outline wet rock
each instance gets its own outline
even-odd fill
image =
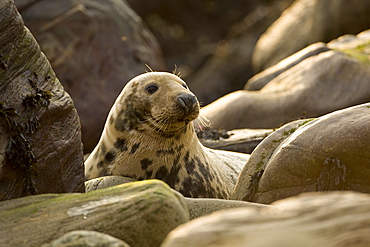
[[[23,25],[23,21],[12,0],[0,1],[0,137],[0,200],[5,200],[33,194],[49,193],[84,192],[84,172],[80,125],[79,119],[72,100],[63,88],[39,46],[27,28]]]
[[[85,153],[91,151],[98,141],[104,125],[106,117],[117,96],[127,81],[149,69],[144,64],[148,64],[153,70],[165,70],[165,65],[163,56],[157,41],[138,15],[130,8],[126,1],[118,0],[107,1],[101,0],[84,1],[80,0],[60,0],[54,1],[42,0],[33,2],[27,5],[22,4],[21,12],[26,24],[35,36],[66,90],[73,98],[81,120],[84,148]]]
[[[348,34],[355,34],[369,28],[370,24],[370,20],[368,17],[370,14],[370,2],[366,0],[361,0],[353,2],[349,2],[345,0],[297,0],[287,9],[283,13],[280,18],[275,21],[260,38],[256,45],[253,56],[253,64],[257,72],[261,71],[273,65],[292,54],[311,44],[318,42],[327,42],[341,35]]]
[[[268,203],[305,192],[314,191],[345,190],[351,190],[370,193],[370,174],[368,168],[370,164],[370,151],[368,147],[370,140],[370,128],[368,124],[370,115],[370,104],[368,103],[334,112],[310,121],[290,123],[270,135],[255,149],[240,175],[231,199],[238,200],[244,200],[261,203]]]
[[[366,246],[370,244],[369,229],[370,216],[368,212],[370,201],[370,195],[351,192],[325,192],[320,193],[309,193],[276,202],[270,207],[254,210],[250,208],[235,209],[219,212],[193,220],[180,226],[171,232],[160,247],[206,246],[211,247],[231,246],[235,247],[250,246],[254,247],[267,246],[302,246],[306,247],[325,246],[331,247],[358,246]]]
[[[42,247],[71,247],[75,246],[75,247],[79,246],[88,247],[100,247],[104,246],[115,247],[131,247],[123,241],[113,237],[106,234],[101,233],[93,231],[86,231],[80,230],[82,231],[74,231],[67,233],[59,238],[53,241],[49,244],[42,245]]]
[[[367,50],[370,45],[362,44],[361,51],[333,50],[322,52],[315,56],[311,56],[272,79],[268,84],[258,91],[249,91],[243,90],[234,92],[223,97],[201,109],[202,114],[210,119],[213,128],[235,129],[244,128],[275,128],[294,120],[302,118],[308,118],[321,116],[330,112],[370,101],[370,71],[368,66],[369,60]]]
[[[82,194],[47,194],[11,200],[0,203],[0,237],[4,246],[38,246],[52,241],[71,231],[83,229],[96,231],[107,234],[124,241],[133,247],[158,246],[169,232],[179,225],[189,220],[189,214],[183,197],[173,191],[163,182],[156,180],[130,183]]]

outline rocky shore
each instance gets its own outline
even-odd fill
[[[241,173],[230,200],[185,197],[160,180],[137,181],[128,177],[110,176],[84,181],[84,156],[96,143],[108,111],[125,82],[145,70],[147,64],[154,70],[166,70],[165,54],[170,54],[156,38],[145,23],[126,1],[117,0],[63,1],[2,0],[0,6],[0,246],[55,247],[78,246],[92,247],[97,246],[133,247],[232,246],[370,246],[370,173],[370,124],[370,23],[368,19],[368,1],[302,0],[274,0],[270,7],[252,0],[250,9],[235,14],[247,16],[235,25],[225,39],[217,44],[215,52],[207,58],[202,52],[197,58],[195,52],[181,61],[197,61],[200,67],[188,69],[189,86],[201,91],[200,96],[213,101],[202,109],[202,113],[211,120],[212,129],[197,131],[203,146],[251,154]],[[247,81],[240,80],[241,69],[232,62],[246,67]],[[149,16],[146,9],[141,10],[145,20],[159,20]],[[235,77],[243,84],[235,91]],[[218,91],[223,83],[230,85]],[[356,20],[352,20],[353,13],[357,13]],[[272,12],[272,6],[281,6]],[[166,31],[175,30],[166,25]],[[212,86],[206,87],[217,77]],[[132,5],[138,7],[141,0]]]

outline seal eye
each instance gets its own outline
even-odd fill
[[[186,84],[182,84],[182,85],[185,89],[189,89],[188,88]]]
[[[150,85],[146,86],[145,90],[150,94],[151,94],[155,93],[158,89],[158,86],[154,84],[148,84]]]

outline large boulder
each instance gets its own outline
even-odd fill
[[[234,208],[250,208],[258,210],[262,210],[263,208],[270,207],[270,205],[267,205],[236,200],[215,199],[209,198],[185,198],[185,201],[189,210],[190,220],[208,215],[214,212],[218,211],[222,211]]]
[[[161,0],[152,1],[142,0],[128,0],[133,9],[143,18],[158,39],[163,49],[169,69],[176,67],[201,102],[207,104],[220,97],[235,90],[241,89],[246,79],[255,74],[252,65],[252,55],[255,44],[260,36],[280,15],[294,0],[283,0],[261,1],[257,0],[235,1],[231,2],[227,0],[210,1],[188,0],[179,0],[175,1]]]
[[[130,247],[128,244],[121,240],[113,237],[109,235],[93,231],[80,230],[80,231],[76,230],[68,233],[55,240],[50,243],[42,245],[41,247]]]
[[[0,1],[0,137],[0,200],[4,200],[34,194],[47,193],[84,192],[84,172],[80,125],[79,119],[72,100],[63,88],[39,46],[27,28],[23,25],[23,21],[12,0]]]
[[[202,114],[211,119],[212,127],[229,129],[242,128],[276,128],[286,123],[303,117],[307,118],[320,116],[330,112],[370,101],[370,86],[369,49],[370,35],[365,33],[357,35],[351,42],[355,45],[349,49],[342,47],[338,44],[334,47],[334,43],[326,45],[322,44],[312,45],[298,54],[291,56],[295,59],[288,58],[272,68],[263,72],[264,76],[260,76],[255,83],[261,85],[262,89],[258,91],[250,91],[242,90],[231,93],[202,108]],[[347,40],[338,39],[337,43],[347,43]],[[318,55],[312,55],[313,51]],[[326,49],[333,47],[327,51]],[[299,60],[298,64],[295,60]]]
[[[27,25],[35,36],[65,88],[73,98],[81,120],[84,148],[85,153],[91,151],[97,143],[102,132],[106,117],[117,96],[126,83],[132,78],[148,69],[145,64],[149,65],[153,70],[165,70],[164,58],[158,43],[141,19],[124,0],[93,0],[89,1],[81,0],[42,0],[40,1],[32,1],[28,4],[20,2],[20,11]]]
[[[282,73],[298,64],[307,58],[313,56],[317,55],[320,53],[325,52],[330,50],[325,43],[319,42],[311,45],[303,49],[284,59],[275,65],[255,75],[247,81],[244,87],[245,90],[256,91],[260,90],[273,79],[278,76]]]
[[[210,103],[218,98],[236,90],[242,89],[244,84],[247,79],[253,76],[255,72],[252,65],[252,56],[256,42],[262,33],[279,17],[281,13],[292,1],[282,0],[276,0],[267,5],[262,3],[240,21],[231,26],[227,35],[216,44],[212,55],[202,65],[202,66],[187,78],[188,83],[193,92],[197,95],[198,99],[205,105]]]
[[[310,247],[320,246],[333,247],[343,247],[347,246],[360,247],[370,245],[370,216],[369,212],[370,202],[370,196],[366,194],[347,192],[325,192],[320,193],[310,193],[279,201],[270,207],[254,210],[250,208],[236,209],[214,213],[208,216],[196,219],[178,227],[169,234],[160,247],[186,247],[190,246],[205,247],[242,247],[246,246],[255,247],[267,246],[282,247],[293,247],[297,246]]]
[[[339,50],[349,55],[354,57],[365,64],[369,64],[369,56],[370,52],[368,50],[370,39],[370,30],[367,30],[356,35],[345,35],[333,40],[327,44],[320,42],[312,44],[305,48],[282,60],[275,65],[257,74],[248,80],[244,88],[244,89],[252,91],[256,91],[261,89],[267,84],[282,73],[288,70],[304,60],[305,59],[323,52],[329,51],[330,49],[335,50]]]
[[[285,10],[279,19],[275,21],[260,38],[257,42],[253,56],[253,64],[257,72],[261,71],[275,64],[281,60],[309,45],[316,42],[327,42],[341,35],[348,34],[355,34],[369,28],[370,26],[370,20],[368,17],[370,14],[370,1],[366,0],[349,1],[345,0],[296,0],[295,3]]]
[[[0,203],[0,238],[3,246],[38,246],[52,241],[71,231],[80,230],[96,231],[107,234],[124,241],[132,247],[159,246],[167,234],[177,226],[189,220],[189,214],[183,198],[179,193],[173,191],[163,182],[156,180],[130,183],[82,194],[51,194],[20,198]]]
[[[370,139],[370,103],[367,103],[331,113],[316,119],[290,123],[270,135],[255,149],[240,175],[233,194],[232,199],[263,203],[268,203],[305,192],[316,191],[341,190],[352,190],[370,193],[370,150],[368,146]]]
[[[168,68],[173,69],[176,64],[185,77],[198,69],[204,62],[206,58],[212,55],[214,48],[220,40],[224,39],[229,31],[233,23],[240,21],[247,15],[253,12],[257,7],[261,5],[261,1],[257,0],[251,0],[231,2],[227,0],[210,1],[188,0],[179,0],[175,1],[161,0],[152,1],[142,0],[126,0],[132,7],[144,20],[157,38],[163,49],[165,55]]]
[[[196,218],[212,213],[212,212],[226,209],[242,207],[249,207],[258,209],[269,206],[268,205],[252,203],[248,202],[240,201],[219,199],[207,198],[189,198],[185,197],[185,202],[189,211],[190,220]],[[105,176],[98,178],[89,180],[85,182],[87,192],[98,190],[114,186],[121,184],[133,182],[134,180],[130,178],[118,176]],[[174,190],[172,190],[176,193],[180,193]]]

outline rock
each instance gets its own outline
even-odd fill
[[[327,44],[328,47],[332,49],[338,49],[344,51],[352,50],[357,51],[362,48],[366,48],[370,40],[370,29],[362,32],[356,35],[345,35],[333,40]],[[369,53],[369,50],[365,52]]]
[[[127,1],[138,14],[142,17],[159,41],[163,49],[165,55],[168,68],[172,69],[176,65],[185,79],[202,65],[207,57],[211,56],[217,43],[226,36],[232,24],[243,19],[247,15],[255,10],[261,3],[257,0],[240,1],[231,3],[227,0],[211,1],[185,0],[170,1],[166,0],[158,0],[151,2],[144,0],[129,0]]]
[[[267,207],[267,205],[240,201],[226,200],[221,199],[201,198],[190,198],[184,197],[188,210],[189,208],[190,219],[192,219],[207,215],[215,211],[233,208],[244,207],[250,207],[260,209],[258,208]],[[117,176],[107,176],[103,177],[97,178],[85,182],[86,186],[86,193],[95,190],[102,189],[114,186],[121,184],[130,182],[134,182],[135,180],[130,178]],[[172,191],[175,193],[180,193],[175,190]]]
[[[131,178],[119,176],[104,176],[106,177],[101,177],[89,180],[85,182],[86,193],[94,190],[102,189],[118,185],[137,181],[137,180]]]
[[[270,206],[268,205],[260,204],[240,201],[232,200],[215,199],[205,198],[185,198],[185,201],[189,210],[190,219],[193,219],[208,215],[216,211],[225,210],[235,208],[250,208],[258,210],[262,209]]]
[[[27,28],[23,26],[23,21],[16,8],[13,1],[5,0],[0,2],[0,137],[0,200],[5,200],[33,194],[49,193],[84,192],[84,175],[83,156],[81,140],[80,124],[78,116],[72,100],[61,85],[44,54],[40,50],[39,46]]]
[[[154,70],[165,70],[165,63],[161,50],[157,41],[138,15],[130,8],[126,1],[118,0],[107,1],[103,0],[62,0],[54,1],[43,0],[32,2],[26,6],[22,5],[21,13],[27,25],[35,36],[67,91],[72,95],[81,120],[84,146],[84,151],[89,152],[94,148],[102,132],[106,117],[117,96],[127,81],[147,70],[146,63]]]
[[[285,71],[291,68],[301,62],[305,59],[309,57],[317,55],[320,53],[325,52],[330,50],[325,43],[319,42],[320,43],[315,43],[288,57],[284,59],[275,65],[257,74],[248,80],[244,88],[246,90],[252,91],[256,91],[261,89],[268,83],[273,79]]]
[[[114,247],[131,247],[123,241],[113,237],[106,234],[101,233],[93,231],[86,231],[80,230],[82,231],[74,231],[67,233],[59,238],[53,241],[49,244],[42,245],[42,247],[78,247],[76,246],[85,247],[101,247],[105,246]]]
[[[231,199],[238,200],[244,200],[261,203],[268,203],[305,192],[312,191],[349,190],[370,193],[370,173],[368,168],[370,164],[370,151],[368,147],[370,140],[370,127],[368,123],[370,119],[370,103],[368,103],[334,112],[310,121],[292,123],[283,127],[270,135],[255,149],[240,175]]]
[[[338,50],[331,50],[308,58],[282,73],[273,79],[259,91],[254,92],[244,90],[231,93],[221,98],[202,109],[202,114],[209,118],[213,128],[223,128],[228,130],[242,128],[275,128],[289,122],[303,117],[308,118],[321,116],[330,112],[370,101],[370,71],[366,63],[363,59],[367,54],[362,54],[360,59],[352,55],[348,55]]]
[[[162,243],[161,247],[205,246],[210,247],[216,247],[231,246],[236,247],[249,246],[253,247],[270,246],[303,246],[307,247],[324,246],[330,247],[359,246],[368,246],[370,242],[369,232],[370,215],[368,211],[370,204],[370,195],[351,192],[323,192],[321,193],[310,193],[287,199],[274,203],[272,207],[263,208],[259,210],[248,208],[235,209],[219,212],[193,220],[180,226],[171,232]]]
[[[207,215],[215,211],[233,208],[244,207],[260,208],[267,207],[267,205],[240,201],[226,200],[221,199],[199,198],[189,198],[185,197],[185,202],[189,210],[190,218],[191,219],[197,218],[202,216]],[[130,182],[134,182],[135,180],[130,178],[117,176],[107,176],[89,180],[85,182],[86,186],[86,193],[95,190],[102,189],[114,186],[121,184]],[[180,193],[175,190],[172,191],[175,193]]]
[[[282,73],[296,65],[302,61],[307,58],[318,54],[324,52],[331,50],[338,50],[343,52],[350,56],[354,57],[358,59],[365,64],[369,64],[369,53],[368,48],[370,40],[370,30],[365,30],[367,31],[362,32],[357,35],[345,35],[333,40],[327,44],[321,42],[313,44],[290,56],[284,59],[277,64],[257,74],[253,78],[249,79],[244,88],[246,90],[254,91],[255,90],[259,90],[272,80]]]
[[[265,141],[261,142],[253,152],[250,158],[240,174],[235,188],[233,193],[230,198],[236,200],[249,201],[253,201],[256,191],[258,186],[259,180],[263,174],[266,164],[277,148],[280,144],[300,127],[308,123],[313,120],[297,120],[283,126],[265,138]]]
[[[341,35],[348,34],[355,34],[369,28],[370,24],[370,20],[368,17],[370,14],[370,2],[366,0],[360,0],[353,2],[349,2],[345,0],[297,0],[287,9],[283,13],[280,18],[275,21],[260,38],[256,45],[253,56],[253,64],[257,72],[261,71],[270,67],[283,59],[309,45],[318,42],[327,42]]]
[[[207,138],[207,131],[198,133],[198,138],[201,134],[200,140],[203,145],[210,148],[243,153],[250,154],[261,141],[267,136],[274,131],[271,129],[237,129],[230,131],[225,131],[225,135],[216,139]],[[202,137],[203,132],[206,137]],[[210,130],[215,130],[214,128]]]
[[[220,97],[226,94],[242,88],[246,80],[254,75],[255,72],[252,65],[252,56],[255,45],[261,34],[279,17],[281,13],[292,1],[288,0],[278,1],[274,0],[269,5],[261,3],[241,20],[231,26],[229,32],[217,44],[213,49],[212,56],[203,62],[202,66],[198,69],[186,79],[191,89],[197,96],[200,101],[204,105],[208,104]],[[218,30],[219,26],[213,24]],[[247,0],[245,3],[251,2]],[[236,5],[232,4],[227,5]]]
[[[156,180],[148,180],[140,182],[129,183],[83,194],[47,194],[11,200],[0,203],[0,237],[4,246],[37,246],[50,242],[66,233],[76,230],[92,230],[107,234],[126,242],[131,246],[159,246],[162,241],[169,231],[181,224],[189,220],[188,210],[182,196],[174,192],[163,182]]]

